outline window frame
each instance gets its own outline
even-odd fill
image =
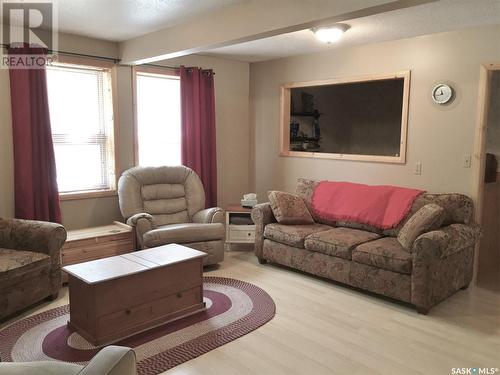
[[[343,78],[288,83],[281,85],[280,108],[280,123],[279,156],[309,158],[372,162],[400,164],[406,164],[408,124],[409,90],[410,92],[410,70],[395,73]],[[400,147],[400,152],[399,156],[368,155],[356,154],[324,153],[319,152],[295,151],[290,151],[290,129],[291,89],[294,88],[352,83],[371,82],[380,80],[395,79],[401,78],[404,80],[403,89]]]
[[[167,67],[153,66],[142,66],[133,66],[131,70],[132,78],[132,90],[133,102],[134,134],[134,165],[139,167],[139,126],[138,122],[137,99],[137,74],[141,73],[153,76],[157,75],[175,77],[175,79],[180,79],[180,75],[179,70]]]
[[[65,55],[58,55],[53,65],[57,66],[58,64],[65,65],[84,66],[109,70],[111,83],[111,103],[113,114],[112,134],[110,142],[112,149],[111,153],[114,158],[114,178],[111,182],[110,188],[106,189],[85,190],[59,193],[59,197],[61,201],[78,200],[113,196],[117,196],[117,188],[120,168],[119,163],[119,159],[118,146],[116,141],[119,137],[118,108],[117,101],[117,66],[115,62],[110,60],[95,59]]]

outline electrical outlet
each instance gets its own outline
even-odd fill
[[[414,174],[417,175],[421,175],[422,171],[422,164],[421,162],[417,162],[416,164],[415,162],[414,169]]]
[[[465,154],[463,158],[463,162],[462,167],[465,168],[471,168],[471,154]]]

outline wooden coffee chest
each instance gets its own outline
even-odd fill
[[[68,324],[92,344],[97,346],[108,344],[170,321],[196,313],[205,309],[203,298],[203,258],[207,256],[205,253],[176,244],[171,244],[121,255],[68,266],[64,268],[69,275],[70,320]]]

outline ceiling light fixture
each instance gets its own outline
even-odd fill
[[[341,39],[342,35],[351,27],[349,25],[341,23],[330,26],[322,26],[311,29],[315,35],[317,39],[323,42],[328,44],[336,42]]]

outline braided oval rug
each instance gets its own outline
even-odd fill
[[[204,300],[207,306],[206,310],[122,340],[114,344],[133,348],[136,352],[139,375],[158,374],[189,360],[199,356],[253,331],[272,319],[275,314],[275,304],[271,297],[263,290],[252,284],[233,279],[218,277],[204,277]],[[2,362],[19,362],[52,360],[85,364],[99,351],[77,333],[68,328],[66,323],[69,319],[69,305],[64,305],[20,320],[0,331],[0,358]]]

